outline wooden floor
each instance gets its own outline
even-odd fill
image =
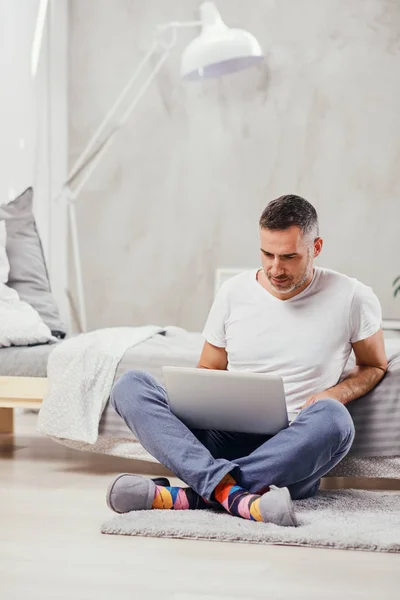
[[[292,598],[297,600],[398,599],[400,586],[400,555],[291,547],[126,537],[99,534],[101,522],[112,515],[105,503],[105,492],[108,482],[115,473],[126,471],[154,474],[162,472],[159,466],[75,452],[34,434],[36,415],[24,414],[16,418],[15,449],[8,445],[3,438],[0,460],[0,598],[40,600],[139,599],[176,600],[281,599]]]

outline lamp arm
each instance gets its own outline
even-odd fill
[[[145,66],[156,51],[158,47],[158,43],[156,40],[143,58],[141,62],[130,78],[121,92],[90,139],[85,148],[75,162],[68,175],[68,180],[73,179],[81,168],[83,164],[91,153],[105,128],[109,123],[119,107]]]
[[[84,149],[77,159],[69,172],[66,184],[73,180],[82,169],[88,158],[90,163],[90,157],[94,148],[102,133],[113,117],[135,82],[146,65],[159,48],[170,51],[176,45],[176,30],[179,28],[189,28],[201,25],[201,21],[194,21],[192,22],[172,22],[160,25],[156,29],[156,38],[152,45],[132,75],[108,112],[92,136]],[[165,36],[165,32],[172,29],[173,33],[172,38],[168,41]]]
[[[72,193],[71,186],[74,182],[85,170],[88,166],[94,159],[113,134],[115,127],[96,147],[90,155],[86,159],[65,182],[63,188],[69,190],[69,198],[72,199]]]
[[[122,117],[117,125],[113,129],[97,151],[94,152],[93,158],[90,163],[86,165],[87,167],[85,174],[75,190],[71,190],[70,198],[76,200],[77,196],[79,195],[104,155],[114,140],[117,132],[126,122],[141,98],[146,92],[148,88],[169,55],[169,51],[165,51],[146,80],[138,91],[135,97]]]
[[[176,29],[181,28],[190,28],[197,27],[202,25],[202,21],[190,21],[184,22],[174,21],[168,23],[157,26],[157,30],[162,31],[172,28]]]

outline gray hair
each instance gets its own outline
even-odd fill
[[[308,201],[301,197],[296,195],[283,195],[276,199],[271,201],[264,210],[260,218],[259,224],[261,228],[273,230],[285,230],[293,226],[298,226],[302,231],[304,236],[310,236],[315,240],[319,235],[318,215],[315,208]]]

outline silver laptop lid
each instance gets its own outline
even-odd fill
[[[238,372],[181,367],[162,367],[171,410],[179,418],[191,429],[205,429],[273,435],[289,425],[282,377],[274,375],[245,372]]]

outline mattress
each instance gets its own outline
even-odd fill
[[[15,346],[0,348],[0,376],[33,377],[47,377],[47,364],[48,358],[51,352],[58,343],[45,344],[23,347]]]

